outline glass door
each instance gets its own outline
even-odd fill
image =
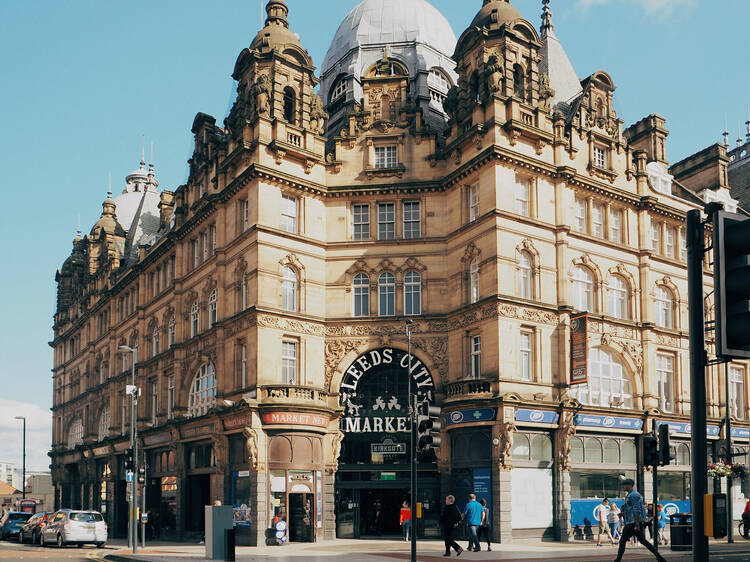
[[[336,534],[337,538],[355,538],[358,536],[357,519],[359,496],[359,490],[353,489],[344,489],[338,489],[336,507]]]

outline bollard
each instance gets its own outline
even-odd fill
[[[235,541],[236,543],[235,528],[225,529],[225,554],[224,561],[235,561]]]

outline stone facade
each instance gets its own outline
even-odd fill
[[[108,197],[92,234],[75,239],[73,252],[59,272],[54,334],[53,478],[59,506],[106,510],[113,535],[125,531],[123,451],[128,448],[129,406],[124,391],[136,359],[139,442],[148,462],[147,506],[159,515],[161,530],[180,536],[200,531],[199,506],[215,500],[238,504],[238,516],[251,521],[240,541],[263,543],[275,514],[292,519],[291,540],[366,535],[364,489],[404,490],[398,478],[405,466],[398,459],[372,460],[366,470],[381,475],[378,485],[345,483],[344,473],[359,477],[342,420],[360,412],[342,398],[344,375],[368,371],[366,355],[377,349],[407,351],[406,318],[411,318],[411,350],[435,386],[432,399],[445,414],[444,438],[435,461],[423,467],[430,484],[420,498],[434,512],[443,494],[478,485],[487,468],[495,540],[527,536],[579,537],[573,504],[591,496],[583,480],[605,472],[632,471],[643,482],[643,468],[635,453],[640,438],[655,422],[689,423],[687,280],[683,248],[685,212],[703,206],[709,194],[727,195],[726,151],[719,145],[701,153],[701,170],[715,169],[717,182],[704,182],[685,165],[667,168],[664,120],[655,114],[625,130],[615,110],[614,81],[602,70],[581,81],[580,93],[572,100],[556,100],[548,53],[564,56],[554,35],[547,1],[541,35],[506,0],[485,0],[473,23],[456,42],[454,80],[444,99],[444,130],[415,98],[409,65],[387,50],[356,78],[363,98],[339,111],[334,131],[325,124],[333,100],[317,98],[314,63],[289,28],[284,0],[270,0],[266,25],[234,64],[239,95],[223,125],[199,112],[192,126],[196,143],[187,184],[160,194],[158,227],[137,245],[118,221],[116,203]],[[570,386],[571,317],[588,310],[589,387]],[[718,439],[725,406],[723,369],[709,368],[707,415]],[[549,482],[539,521],[518,512],[523,486]],[[737,363],[742,398],[735,427],[747,428],[747,365]],[[663,190],[653,178],[671,178]]]

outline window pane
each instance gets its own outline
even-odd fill
[[[382,203],[378,205],[378,240],[389,240],[395,238],[395,203]]]
[[[282,207],[281,228],[286,231],[292,233],[297,233],[297,198],[287,195],[282,195]]]
[[[408,201],[403,203],[403,214],[404,228],[403,237],[408,239],[415,238],[419,238],[421,234],[420,201]]]
[[[404,282],[404,313],[407,315],[416,315],[421,314],[421,276],[416,272],[411,271],[406,274]]]
[[[530,460],[530,446],[528,437],[522,433],[514,433],[512,437],[512,444],[511,455],[513,460]]]
[[[369,239],[370,235],[369,220],[369,205],[353,205],[353,240],[364,240]]]
[[[370,289],[369,285],[370,281],[368,276],[364,274],[356,274],[354,281],[354,316],[369,316],[370,312],[369,307],[369,297]]]
[[[389,273],[384,273],[380,275],[378,282],[379,299],[379,315],[384,316],[395,315],[395,279],[393,275]]]

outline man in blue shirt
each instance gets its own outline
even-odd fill
[[[464,516],[468,529],[469,537],[468,550],[471,551],[477,552],[481,550],[477,533],[478,529],[481,524],[484,510],[480,503],[476,501],[476,497],[473,493],[469,495],[469,500],[465,507]]]
[[[621,534],[617,557],[615,562],[620,562],[624,553],[627,542],[634,536],[653,554],[654,554],[659,562],[664,562],[667,560],[659,554],[651,543],[646,539],[643,531],[643,527],[646,517],[646,510],[642,496],[634,489],[634,481],[631,479],[625,479],[622,483],[623,488],[627,494],[621,511],[624,521],[624,527]]]

